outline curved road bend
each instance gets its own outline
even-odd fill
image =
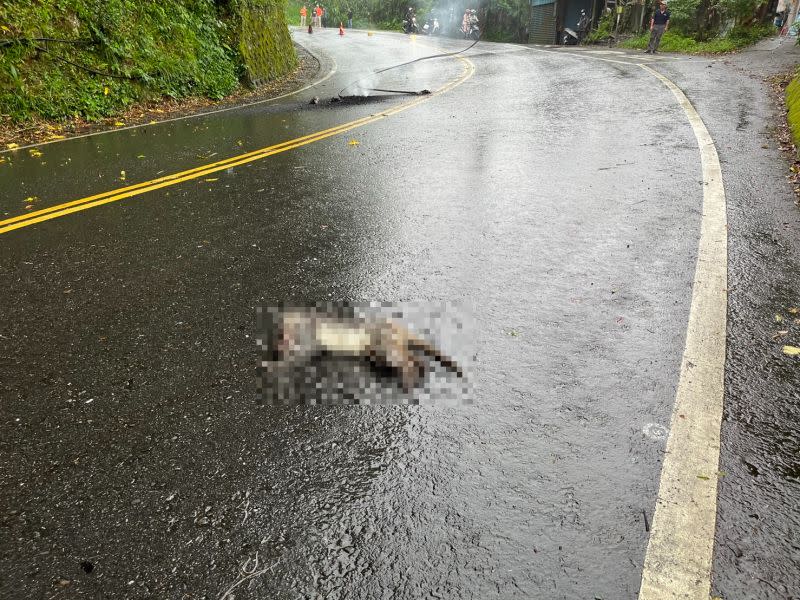
[[[437,96],[374,97],[365,102],[328,103],[344,86],[376,69],[431,53],[422,38],[330,30],[295,34],[334,73],[319,85],[274,103],[44,146],[41,158],[20,150],[0,170],[2,305],[0,384],[2,418],[0,492],[6,510],[0,556],[6,568],[1,597],[374,598],[637,598],[687,332],[701,224],[704,189],[695,134],[673,93],[625,53],[590,57],[481,42],[463,58],[432,59],[381,75],[372,88],[438,91]],[[476,399],[472,407],[375,407],[278,409],[255,404],[254,306],[323,299],[455,301],[467,304],[474,318]],[[704,61],[662,58],[647,63],[677,80],[705,69]],[[716,558],[714,583],[735,581],[742,567]],[[463,47],[457,40],[435,40],[446,51]],[[781,586],[798,575],[784,566]]]

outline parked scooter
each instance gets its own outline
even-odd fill
[[[567,28],[564,29],[562,37],[562,45],[579,45],[588,34],[590,27],[590,19],[586,14],[585,10],[581,10],[581,16],[576,26],[577,31]]]

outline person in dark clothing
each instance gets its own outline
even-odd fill
[[[352,23],[353,17],[353,11],[351,7],[348,11],[347,16],[348,21],[347,22],[347,26],[349,30],[353,27]]]
[[[651,35],[647,50],[644,52],[654,54],[657,52],[662,36],[668,29],[670,16],[670,12],[667,8],[666,4],[663,0],[659,3],[659,7],[655,12],[650,22],[650,29]]]

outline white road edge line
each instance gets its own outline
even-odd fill
[[[703,185],[702,221],[685,347],[647,551],[638,600],[708,599],[711,591],[711,573],[714,542],[726,347],[727,273],[727,236],[726,201],[720,164],[714,143],[700,116],[682,91],[670,80],[647,65],[639,64],[641,68],[657,78],[673,93],[689,120],[700,149]]]
[[[637,65],[661,81],[673,94],[683,109],[696,137],[700,152],[703,184],[703,200],[701,230],[686,340],[659,488],[642,575],[639,600],[708,599],[710,595],[715,525],[726,346],[727,292],[727,234],[726,201],[720,164],[714,143],[700,116],[678,86],[648,65],[584,55],[588,59],[621,64]],[[579,57],[578,53],[555,52],[531,47],[534,51]]]
[[[322,78],[298,89],[281,95],[243,104],[230,106],[219,109],[160,120],[155,122],[133,125],[89,133],[36,143],[0,150],[0,154],[10,153],[31,148],[78,139],[97,136],[115,132],[130,130],[145,127],[154,127],[165,123],[213,115],[220,113],[249,107],[274,101],[297,94],[323,83],[337,72],[338,66],[333,57],[327,57],[332,63],[332,69]],[[302,43],[298,41],[320,64],[321,60],[316,56]]]

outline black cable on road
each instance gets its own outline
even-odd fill
[[[372,75],[363,77],[349,84],[340,90],[338,94],[339,98],[345,98],[342,94],[345,90],[370,77],[390,70],[402,67],[425,60],[454,56],[466,52],[475,46],[480,40],[482,36],[482,29],[477,39],[469,46],[461,50],[453,52],[435,54],[423,57],[374,71]],[[411,91],[389,90],[383,89],[369,88],[368,91],[388,92],[401,94],[418,95],[423,95],[427,90],[421,92]]]
[[[369,91],[374,91],[378,92],[399,94],[414,95],[424,95],[431,94],[429,90],[414,91],[398,90],[387,89],[375,88],[370,88]]]

